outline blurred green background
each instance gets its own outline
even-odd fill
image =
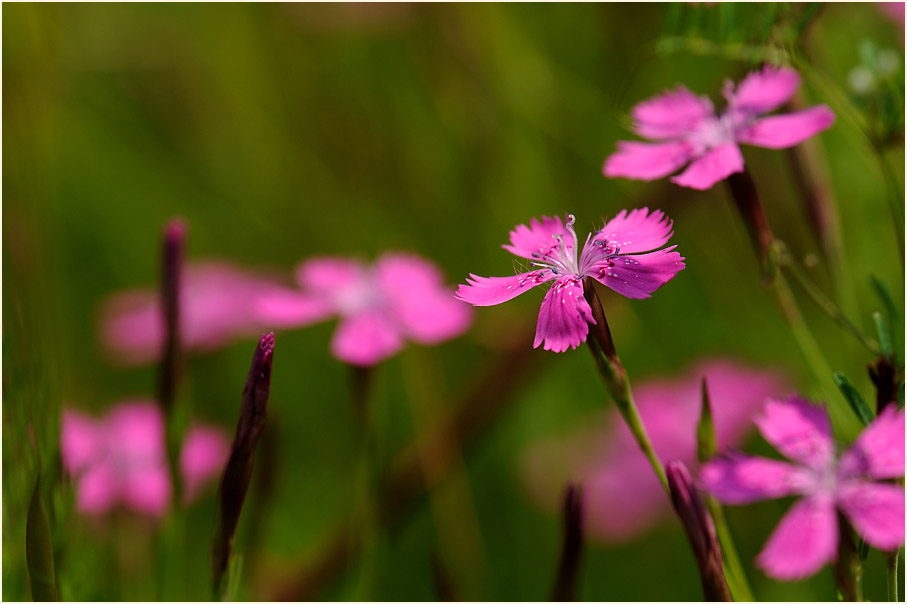
[[[155,368],[120,369],[110,363],[98,336],[100,302],[116,290],[156,283],[162,225],[178,215],[189,224],[188,255],[289,271],[313,253],[374,257],[387,249],[411,251],[437,261],[452,286],[469,274],[508,275],[513,260],[500,246],[513,226],[543,214],[575,213],[578,231],[591,230],[625,207],[661,208],[676,222],[674,239],[688,267],[650,300],[629,301],[609,291],[602,298],[622,361],[633,379],[675,374],[703,356],[729,356],[757,366],[782,368],[802,394],[844,405],[831,380],[813,376],[759,273],[743,227],[722,185],[702,194],[667,183],[604,179],[600,165],[619,139],[627,139],[631,105],[678,83],[717,101],[725,78],[737,79],[769,55],[791,58],[803,73],[805,103],[829,103],[839,118],[817,141],[839,207],[848,274],[838,287],[856,323],[872,334],[871,312],[883,309],[868,282],[871,273],[888,282],[903,313],[904,282],[886,184],[865,125],[897,132],[884,151],[903,192],[903,28],[870,4],[576,5],[265,4],[4,4],[3,10],[3,599],[30,599],[24,552],[25,516],[36,473],[42,470],[59,585],[64,599],[207,599],[213,490],[178,523],[170,521],[157,536],[152,526],[126,514],[91,523],[72,510],[72,485],[60,474],[59,409],[65,405],[100,414],[121,398],[153,396]],[[560,520],[531,502],[522,483],[523,454],[535,440],[583,424],[589,414],[610,404],[586,351],[536,355],[500,418],[465,450],[453,476],[378,539],[317,597],[331,599],[430,600],[437,598],[431,559],[435,556],[465,598],[499,600],[547,599],[560,547]],[[347,368],[326,353],[333,321],[303,330],[278,332],[268,434],[276,462],[270,496],[254,481],[236,545],[244,560],[238,598],[262,600],[306,565],[354,505],[353,471],[359,453]],[[474,326],[464,337],[431,350],[411,346],[378,369],[374,402],[381,463],[385,465],[437,417],[453,408],[508,341],[520,335],[529,347],[542,292],[533,292],[504,305],[477,310]],[[583,564],[580,596],[592,600],[699,600],[702,590],[680,525],[672,521],[628,546],[591,545]],[[743,148],[774,229],[830,296],[836,291],[792,176],[788,152]],[[232,431],[253,345],[251,339],[188,361],[179,398],[199,417]],[[827,568],[808,581],[781,585],[768,579],[751,563],[788,504],[786,500],[727,511],[758,599],[834,599],[832,572]],[[802,310],[833,370],[846,373],[869,400],[874,396],[865,368],[870,356],[797,291]],[[847,83],[871,47],[896,53],[900,87],[858,96]],[[866,597],[884,599],[882,561],[875,551],[867,564]],[[835,426],[843,440],[853,437],[855,424]]]

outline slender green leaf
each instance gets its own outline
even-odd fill
[[[32,495],[27,516],[26,533],[26,560],[30,579],[33,601],[59,601],[58,595],[55,583],[53,553],[48,523],[40,495],[40,474],[38,475]]]
[[[857,417],[864,425],[868,425],[874,418],[874,415],[864,400],[850,380],[841,373],[834,373],[833,378],[835,383],[846,399]]]
[[[698,458],[701,463],[706,461],[715,455],[717,449],[715,432],[710,400],[706,378],[703,376],[701,384],[701,413],[697,428],[697,450]]]
[[[873,312],[873,318],[882,355],[888,357],[892,355],[892,348],[891,341],[887,325],[879,312]]]

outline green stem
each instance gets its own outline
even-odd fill
[[[707,497],[706,504],[713,519],[718,537],[724,553],[725,573],[733,596],[736,601],[755,601],[753,593],[749,584],[734,543],[721,506],[711,497]]]
[[[591,308],[595,323],[589,325],[591,335],[587,340],[600,375],[617,408],[669,497],[670,491],[664,469],[655,452],[634,402],[628,376],[623,368],[615,351],[606,319],[599,299],[592,285],[591,279],[587,277],[583,282],[585,297]]]
[[[898,241],[899,252],[902,268],[904,267],[905,261],[904,207],[904,192],[896,177],[889,161],[883,147],[874,143],[873,148],[880,165],[884,179],[889,190],[888,197],[893,220]]]
[[[899,549],[884,555],[886,564],[887,581],[886,582],[888,601],[893,602],[900,601],[898,589],[898,569]]]
[[[846,331],[852,335],[875,356],[879,356],[881,353],[878,342],[866,335],[844,315],[838,307],[815,285],[792,258],[783,242],[776,240],[772,250],[776,264],[787,270],[790,275],[803,289],[818,306],[834,321]]]

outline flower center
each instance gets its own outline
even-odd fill
[[[578,239],[574,228],[575,216],[569,213],[566,228],[568,233],[551,235],[559,244],[551,248],[547,253],[543,254],[537,252],[532,254],[532,266],[550,270],[556,275],[572,274],[579,276],[580,272],[577,254],[578,246]]]

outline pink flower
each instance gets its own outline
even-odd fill
[[[104,418],[94,419],[72,410],[64,410],[61,429],[61,454],[64,468],[76,478],[76,506],[79,511],[89,514],[102,514],[121,504],[143,514],[159,517],[166,512],[171,496],[171,485],[166,454],[163,417],[159,407],[149,400],[120,403]],[[219,473],[225,460],[228,446],[226,437],[215,428],[198,426],[189,430],[181,455],[180,466],[187,489],[187,501],[195,496],[203,483]]]
[[[530,226],[518,225],[510,234],[510,245],[501,246],[515,255],[528,259],[535,270],[508,277],[481,277],[471,273],[466,285],[460,285],[456,297],[477,306],[496,305],[509,300],[539,284],[554,281],[544,298],[540,309],[534,347],[544,344],[544,349],[559,352],[576,347],[586,340],[589,323],[595,324],[590,307],[584,297],[582,281],[587,275],[628,298],[646,298],[684,268],[683,257],[673,250],[676,246],[644,253],[664,245],[673,234],[671,221],[660,211],[649,213],[647,208],[628,211],[623,210],[600,230],[588,236],[580,253],[574,226],[575,217],[568,214],[566,227],[559,217],[532,219]]]
[[[735,89],[731,81],[726,82],[723,93],[728,106],[720,116],[716,115],[713,105],[707,97],[698,97],[683,86],[638,104],[632,110],[637,135],[656,142],[619,141],[617,152],[606,159],[603,169],[605,176],[649,180],[662,178],[689,164],[683,172],[670,179],[678,185],[704,190],[731,175],[743,171],[744,163],[738,143],[775,149],[791,147],[830,127],[836,116],[826,105],[815,106],[799,112],[759,117],[780,107],[793,96],[801,81],[795,70],[768,65],[760,72],[750,72]]]
[[[526,457],[527,485],[540,503],[551,506],[565,481],[577,481],[583,484],[587,504],[586,525],[590,537],[607,542],[623,542],[636,537],[671,515],[671,507],[659,482],[630,432],[615,409],[605,414],[583,419],[581,429],[534,445]],[[784,381],[776,372],[752,369],[728,360],[710,360],[699,363],[685,372],[680,379],[655,379],[634,384],[634,397],[641,417],[660,461],[679,460],[692,467],[697,463],[696,429],[701,412],[701,378],[707,377],[718,445],[722,447],[740,444],[752,428],[751,418],[769,397],[786,388]]]
[[[257,301],[260,296],[282,288],[278,284],[261,276],[234,267],[224,262],[203,262],[188,266],[180,290],[180,312],[182,345],[188,350],[209,351],[225,345],[234,339],[256,336],[267,327],[256,313]],[[142,364],[156,361],[160,356],[164,338],[164,323],[159,291],[145,290],[128,291],[114,295],[102,307],[102,340],[115,355],[115,360],[126,365]]]
[[[865,429],[855,443],[836,460],[829,419],[825,410],[793,395],[786,400],[772,400],[766,406],[764,415],[756,421],[763,437],[794,463],[735,454],[715,459],[704,466],[701,475],[701,484],[723,503],[738,504],[793,495],[802,495],[775,530],[757,559],[768,575],[781,580],[793,580],[811,575],[836,557],[839,536],[836,510],[842,512],[866,542],[882,550],[892,550],[903,544],[905,539],[904,486],[876,481],[904,477],[904,411],[890,405]]]
[[[472,322],[471,312],[455,301],[451,291],[444,286],[442,274],[434,264],[416,256],[396,253],[382,255],[371,267],[350,259],[331,257],[314,258],[304,262],[297,269],[296,276],[301,290],[274,291],[258,301],[257,312],[272,326],[297,327],[317,322],[336,315],[342,318],[331,342],[331,351],[337,359],[356,366],[371,366],[398,353],[407,339],[423,344],[436,344],[462,334]]]

